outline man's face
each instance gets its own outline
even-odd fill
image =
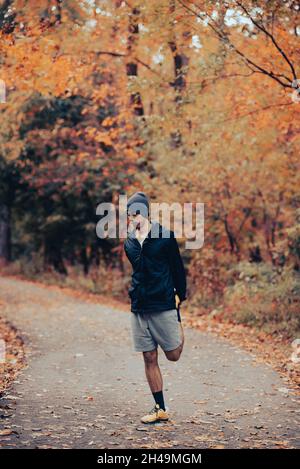
[[[127,213],[129,224],[131,224],[135,229],[140,230],[146,222],[147,218],[143,217],[140,213],[128,213],[127,211]]]

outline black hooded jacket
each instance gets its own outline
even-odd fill
[[[158,221],[152,221],[150,230],[142,245],[140,243],[136,237],[134,232],[129,233],[127,238],[124,243],[124,248],[127,256],[133,268],[132,281],[128,293],[131,299],[131,309],[132,313],[157,312],[176,308],[175,293],[179,296],[181,302],[186,299],[186,274],[174,231],[166,229]]]

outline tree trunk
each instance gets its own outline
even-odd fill
[[[126,64],[126,73],[129,79],[133,79],[138,76],[138,67],[135,55],[139,32],[139,28],[138,23],[139,21],[140,11],[137,7],[133,7],[129,15],[129,19],[127,47],[128,62]],[[136,116],[144,116],[144,109],[140,92],[136,91],[131,93],[130,98],[130,104],[132,108],[133,112]]]
[[[6,204],[1,203],[0,206],[0,264],[7,264],[11,259],[11,233],[10,220],[11,216],[10,211],[10,207]]]
[[[81,264],[82,262],[84,274],[85,276],[88,275],[89,269],[89,260],[87,254],[86,246],[83,246],[81,249],[80,254]]]
[[[180,52],[177,45],[176,34],[174,30],[174,24],[176,9],[176,4],[175,0],[169,0],[169,11],[170,19],[169,23],[170,33],[168,44],[172,53],[174,70],[174,79],[171,84],[175,91],[175,96],[176,116],[179,117],[181,116],[181,108],[183,101],[183,92],[186,87],[186,80],[185,78],[186,72],[185,68],[188,64],[188,57],[184,54]],[[170,135],[171,139],[171,147],[175,148],[182,145],[182,137],[181,133],[179,129],[175,129]]]
[[[61,252],[60,247],[56,246],[51,243],[51,245],[49,242],[45,241],[44,246],[44,266],[46,270],[47,266],[48,265],[52,265],[56,271],[60,273],[67,276],[68,272],[65,266]]]

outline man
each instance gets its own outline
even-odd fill
[[[150,221],[149,212],[149,202],[144,192],[137,192],[128,199],[127,208],[130,230],[124,244],[126,254],[133,268],[132,282],[128,292],[131,299],[131,322],[132,334],[135,351],[142,352],[144,360],[146,376],[155,401],[155,406],[149,413],[141,418],[142,423],[150,423],[169,420],[169,415],[164,403],[162,375],[158,363],[158,345],[162,348],[168,360],[175,361],[179,360],[184,344],[184,337],[179,310],[179,306],[186,298],[186,275],[176,239],[173,231],[165,229],[158,221]]]

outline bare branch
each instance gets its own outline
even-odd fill
[[[114,57],[120,57],[125,58],[129,55],[122,53],[110,51],[98,51],[97,50],[96,55],[108,55]],[[140,59],[136,57],[134,57],[135,60],[146,68],[150,71],[158,76],[161,76],[161,74],[154,70],[146,63]]]
[[[232,118],[225,119],[221,121],[216,122],[215,124],[218,124],[233,121],[242,118],[247,117],[256,113],[268,110],[272,108],[285,106],[289,106],[294,104],[292,101],[291,102],[279,103],[277,103],[266,106],[252,110],[247,113],[238,115]]]
[[[255,70],[271,78],[281,85],[284,88],[293,88],[292,83],[293,80],[282,74],[277,74],[272,71],[270,71],[261,66],[248,57],[231,42],[226,34],[225,34],[215,26],[215,22],[209,14],[205,13],[205,16],[210,20],[207,24],[214,32],[224,44],[226,44],[228,48],[234,51],[237,55],[241,57],[244,62],[249,69],[254,72]],[[202,20],[204,21],[203,14],[199,13],[189,6],[184,3],[184,0],[177,0],[178,2],[183,8]],[[282,80],[285,79],[288,83]]]
[[[272,42],[276,48],[288,64],[292,72],[293,76],[293,77],[296,81],[297,77],[296,72],[294,67],[291,61],[283,50],[279,45],[275,39],[273,34],[272,34],[266,29],[264,25],[255,20],[245,7],[238,1],[236,1],[237,4],[244,12],[250,19],[255,26],[270,38]]]

